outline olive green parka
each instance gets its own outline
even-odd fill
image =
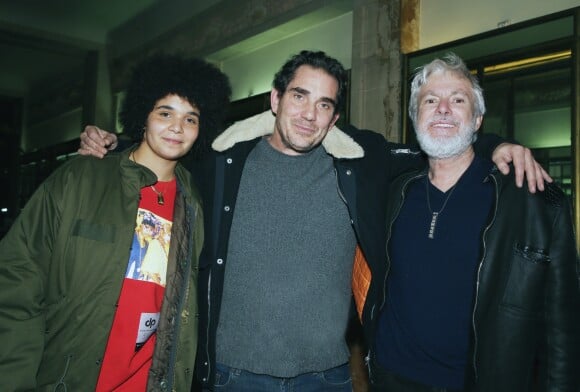
[[[152,171],[128,159],[129,151],[119,154],[108,154],[103,160],[87,157],[74,158],[55,171],[37,190],[0,244],[0,391],[94,391],[126,269],[134,233],[141,188],[154,183],[157,178]],[[147,391],[190,391],[197,342],[197,281],[198,259],[203,241],[203,220],[199,197],[186,170],[178,164],[176,168],[177,192],[167,272],[167,281],[157,335],[157,340],[147,386]]]

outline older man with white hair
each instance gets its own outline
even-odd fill
[[[459,57],[451,54],[421,67],[412,83],[409,112],[422,150],[427,154],[429,165],[425,170],[405,174],[393,183],[387,209],[387,262],[380,264],[368,262],[372,276],[362,316],[370,347],[370,367],[371,390],[396,392],[443,391],[532,391],[578,391],[580,302],[577,256],[568,197],[555,185],[548,184],[545,191],[533,194],[516,186],[511,178],[500,175],[493,163],[475,156],[472,144],[486,112],[482,89]],[[356,268],[355,280],[360,280],[364,268]]]

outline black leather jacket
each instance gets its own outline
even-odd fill
[[[543,391],[578,391],[580,366],[580,308],[579,261],[574,236],[570,205],[567,197],[557,186],[549,184],[544,192],[530,194],[526,188],[516,188],[513,175],[503,176],[494,168],[487,179],[495,183],[495,201],[492,217],[483,234],[483,248],[475,285],[472,331],[465,390],[502,392],[529,391],[533,382]],[[387,257],[387,263],[380,265],[368,260],[372,278],[363,313],[363,321],[370,348],[374,343],[374,332],[380,310],[384,304],[389,263]],[[387,209],[387,239],[402,204],[408,184],[427,175],[424,171],[404,175],[393,183]]]

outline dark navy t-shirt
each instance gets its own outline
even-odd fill
[[[438,217],[433,239],[428,238],[432,216],[427,205],[426,192],[429,191],[432,211],[439,211],[451,190],[443,193],[431,184],[426,177],[414,182],[409,186],[404,204],[394,224],[392,236],[388,246],[391,262],[387,288],[387,301],[380,316],[375,347],[376,359],[384,369],[419,383],[442,388],[459,389],[463,387],[468,346],[472,328],[472,315],[477,268],[482,257],[482,234],[490,219],[494,188],[492,181],[486,180],[491,168],[490,162],[475,158],[471,165],[459,180],[445,207]]]

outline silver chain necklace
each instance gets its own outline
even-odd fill
[[[432,211],[430,200],[429,178],[427,175],[426,180],[427,205],[429,210],[432,215],[430,224],[429,228],[428,237],[430,239],[435,239],[435,232],[438,216],[442,213],[446,206],[453,192],[459,181],[457,181],[449,191],[447,196],[444,201],[442,206],[439,211]]]

